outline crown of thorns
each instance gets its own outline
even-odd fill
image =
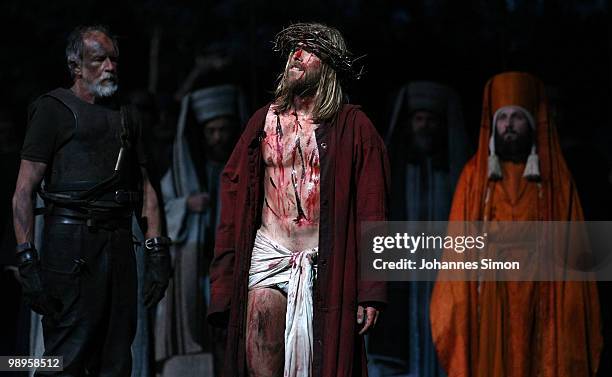
[[[356,57],[348,50],[338,45],[331,40],[328,34],[328,28],[322,25],[318,25],[305,23],[296,23],[280,31],[275,37],[273,50],[285,55],[289,54],[298,44],[306,50],[317,55],[322,60],[331,66],[341,77],[356,80],[360,79],[364,72],[364,65],[357,62],[366,55]]]

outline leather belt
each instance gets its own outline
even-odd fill
[[[101,220],[93,218],[85,219],[54,215],[48,215],[44,217],[47,224],[56,224],[79,225],[87,225],[88,227],[99,228],[110,228],[114,229],[119,228],[123,228],[127,229],[131,228],[132,223],[131,218],[125,218],[107,219]]]
[[[132,223],[132,211],[122,209],[109,211],[108,213],[102,212],[88,212],[84,210],[78,210],[60,207],[54,207],[50,212],[45,215],[45,222],[49,224],[59,224],[82,225],[86,225],[90,227],[111,228],[130,228]]]

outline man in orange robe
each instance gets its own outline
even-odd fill
[[[447,282],[438,281],[433,291],[430,316],[434,343],[441,362],[450,377],[464,376],[477,377],[517,376],[568,377],[595,376],[603,343],[600,330],[600,310],[595,282],[511,282],[477,281]],[[582,208],[571,176],[561,152],[556,131],[549,118],[543,83],[527,73],[509,72],[494,76],[485,86],[478,152],[466,165],[457,184],[449,221],[583,221]]]

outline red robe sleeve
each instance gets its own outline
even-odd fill
[[[220,191],[221,205],[220,221],[216,233],[214,255],[210,268],[211,298],[210,305],[208,309],[208,320],[211,324],[222,327],[227,325],[233,289],[233,277],[236,246],[235,227],[235,210],[239,179],[239,168],[245,152],[245,144],[241,138],[234,149],[221,175],[221,187]]]
[[[361,137],[356,148],[356,202],[358,242],[360,242],[361,224],[366,221],[387,221],[387,203],[390,187],[390,173],[388,157],[384,143],[368,118],[363,112],[357,111],[355,124],[361,131]],[[366,281],[360,280],[358,286],[358,303],[372,302],[386,304],[386,281]]]

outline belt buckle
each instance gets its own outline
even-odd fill
[[[88,218],[86,222],[86,225],[90,228],[94,228],[98,225],[96,219],[94,218]]]

